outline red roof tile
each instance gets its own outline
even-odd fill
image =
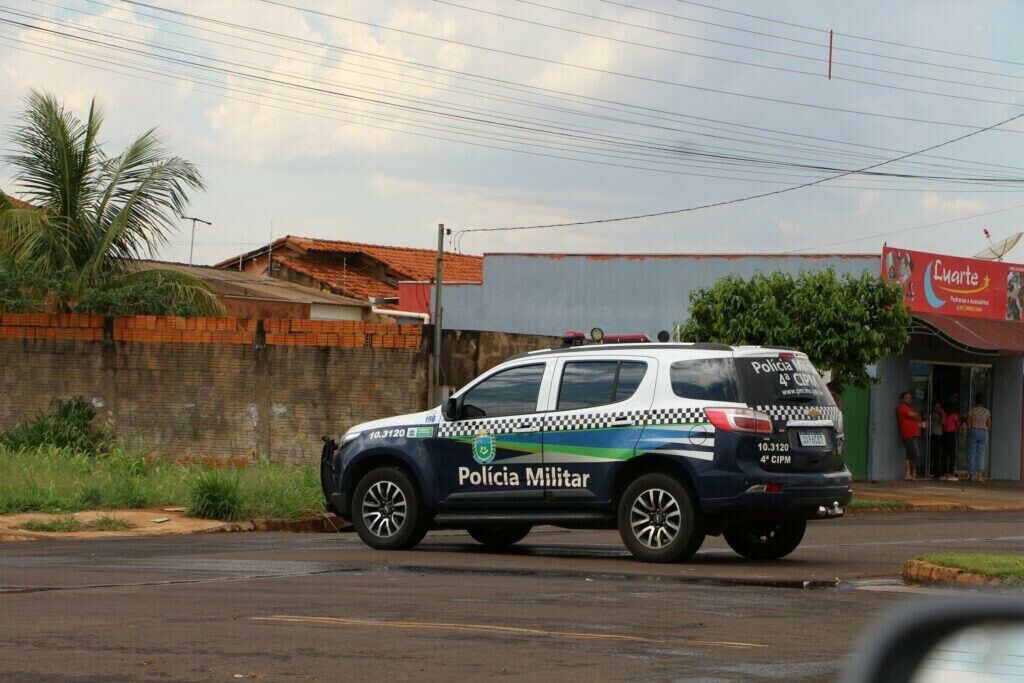
[[[8,195],[5,195],[9,201],[15,208],[26,209],[32,208],[32,205]]]
[[[326,255],[365,254],[381,262],[410,280],[433,280],[436,270],[436,250],[401,247],[288,236],[287,242],[313,255],[313,253]],[[444,280],[481,282],[483,274],[482,257],[445,252],[444,259]]]
[[[383,298],[398,297],[398,287],[373,276],[355,265],[345,267],[336,261],[326,261],[308,257],[275,255],[275,261],[299,273],[326,284],[334,291],[353,298],[368,300],[372,297]]]
[[[294,271],[326,284],[335,292],[364,300],[372,298],[396,298],[398,294],[397,282],[404,280],[431,281],[435,278],[436,252],[432,250],[289,236],[271,242],[275,261]],[[444,252],[444,282],[483,282],[483,257]],[[241,260],[266,254],[267,246],[240,256],[233,257],[216,264],[221,267],[234,267]]]

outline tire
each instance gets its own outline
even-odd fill
[[[360,538],[371,548],[382,550],[408,549],[418,544],[427,532],[427,516],[422,504],[418,489],[411,477],[405,470],[394,467],[381,467],[371,471],[359,481],[355,488],[352,503],[352,521]]]
[[[729,526],[723,531],[723,535],[729,546],[740,555],[748,559],[759,560],[777,559],[792,553],[799,545],[805,533],[807,520],[784,520],[786,521],[756,522]]]
[[[617,519],[621,537],[628,550],[640,561],[666,563],[687,559],[693,556],[703,543],[705,536],[704,518],[694,503],[692,494],[676,477],[663,473],[648,473],[638,477],[626,488],[618,504]]]
[[[467,529],[470,536],[481,544],[493,547],[502,547],[514,544],[526,537],[532,529],[532,525],[511,523],[512,524],[496,524],[472,526]]]

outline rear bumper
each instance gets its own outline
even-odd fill
[[[846,507],[853,497],[849,479],[838,481],[817,482],[803,481],[776,482],[782,484],[782,491],[767,493],[746,487],[735,496],[702,499],[702,509],[709,514],[722,514],[743,516],[748,513],[754,515],[774,514],[774,516],[813,519],[829,516],[838,516],[833,514],[825,515],[820,514],[820,508],[832,509]]]

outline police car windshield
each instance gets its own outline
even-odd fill
[[[807,359],[798,357],[783,358],[771,357],[739,358],[735,359],[744,401],[749,405],[802,404],[829,406],[834,405],[831,394],[820,374]]]

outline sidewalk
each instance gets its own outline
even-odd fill
[[[933,480],[920,480],[911,482],[898,481],[880,482],[855,482],[852,486],[855,500],[901,501],[910,504],[901,510],[908,511],[964,510],[977,511],[1008,511],[1024,510],[1024,481],[989,481],[974,483],[965,481],[953,482]]]

